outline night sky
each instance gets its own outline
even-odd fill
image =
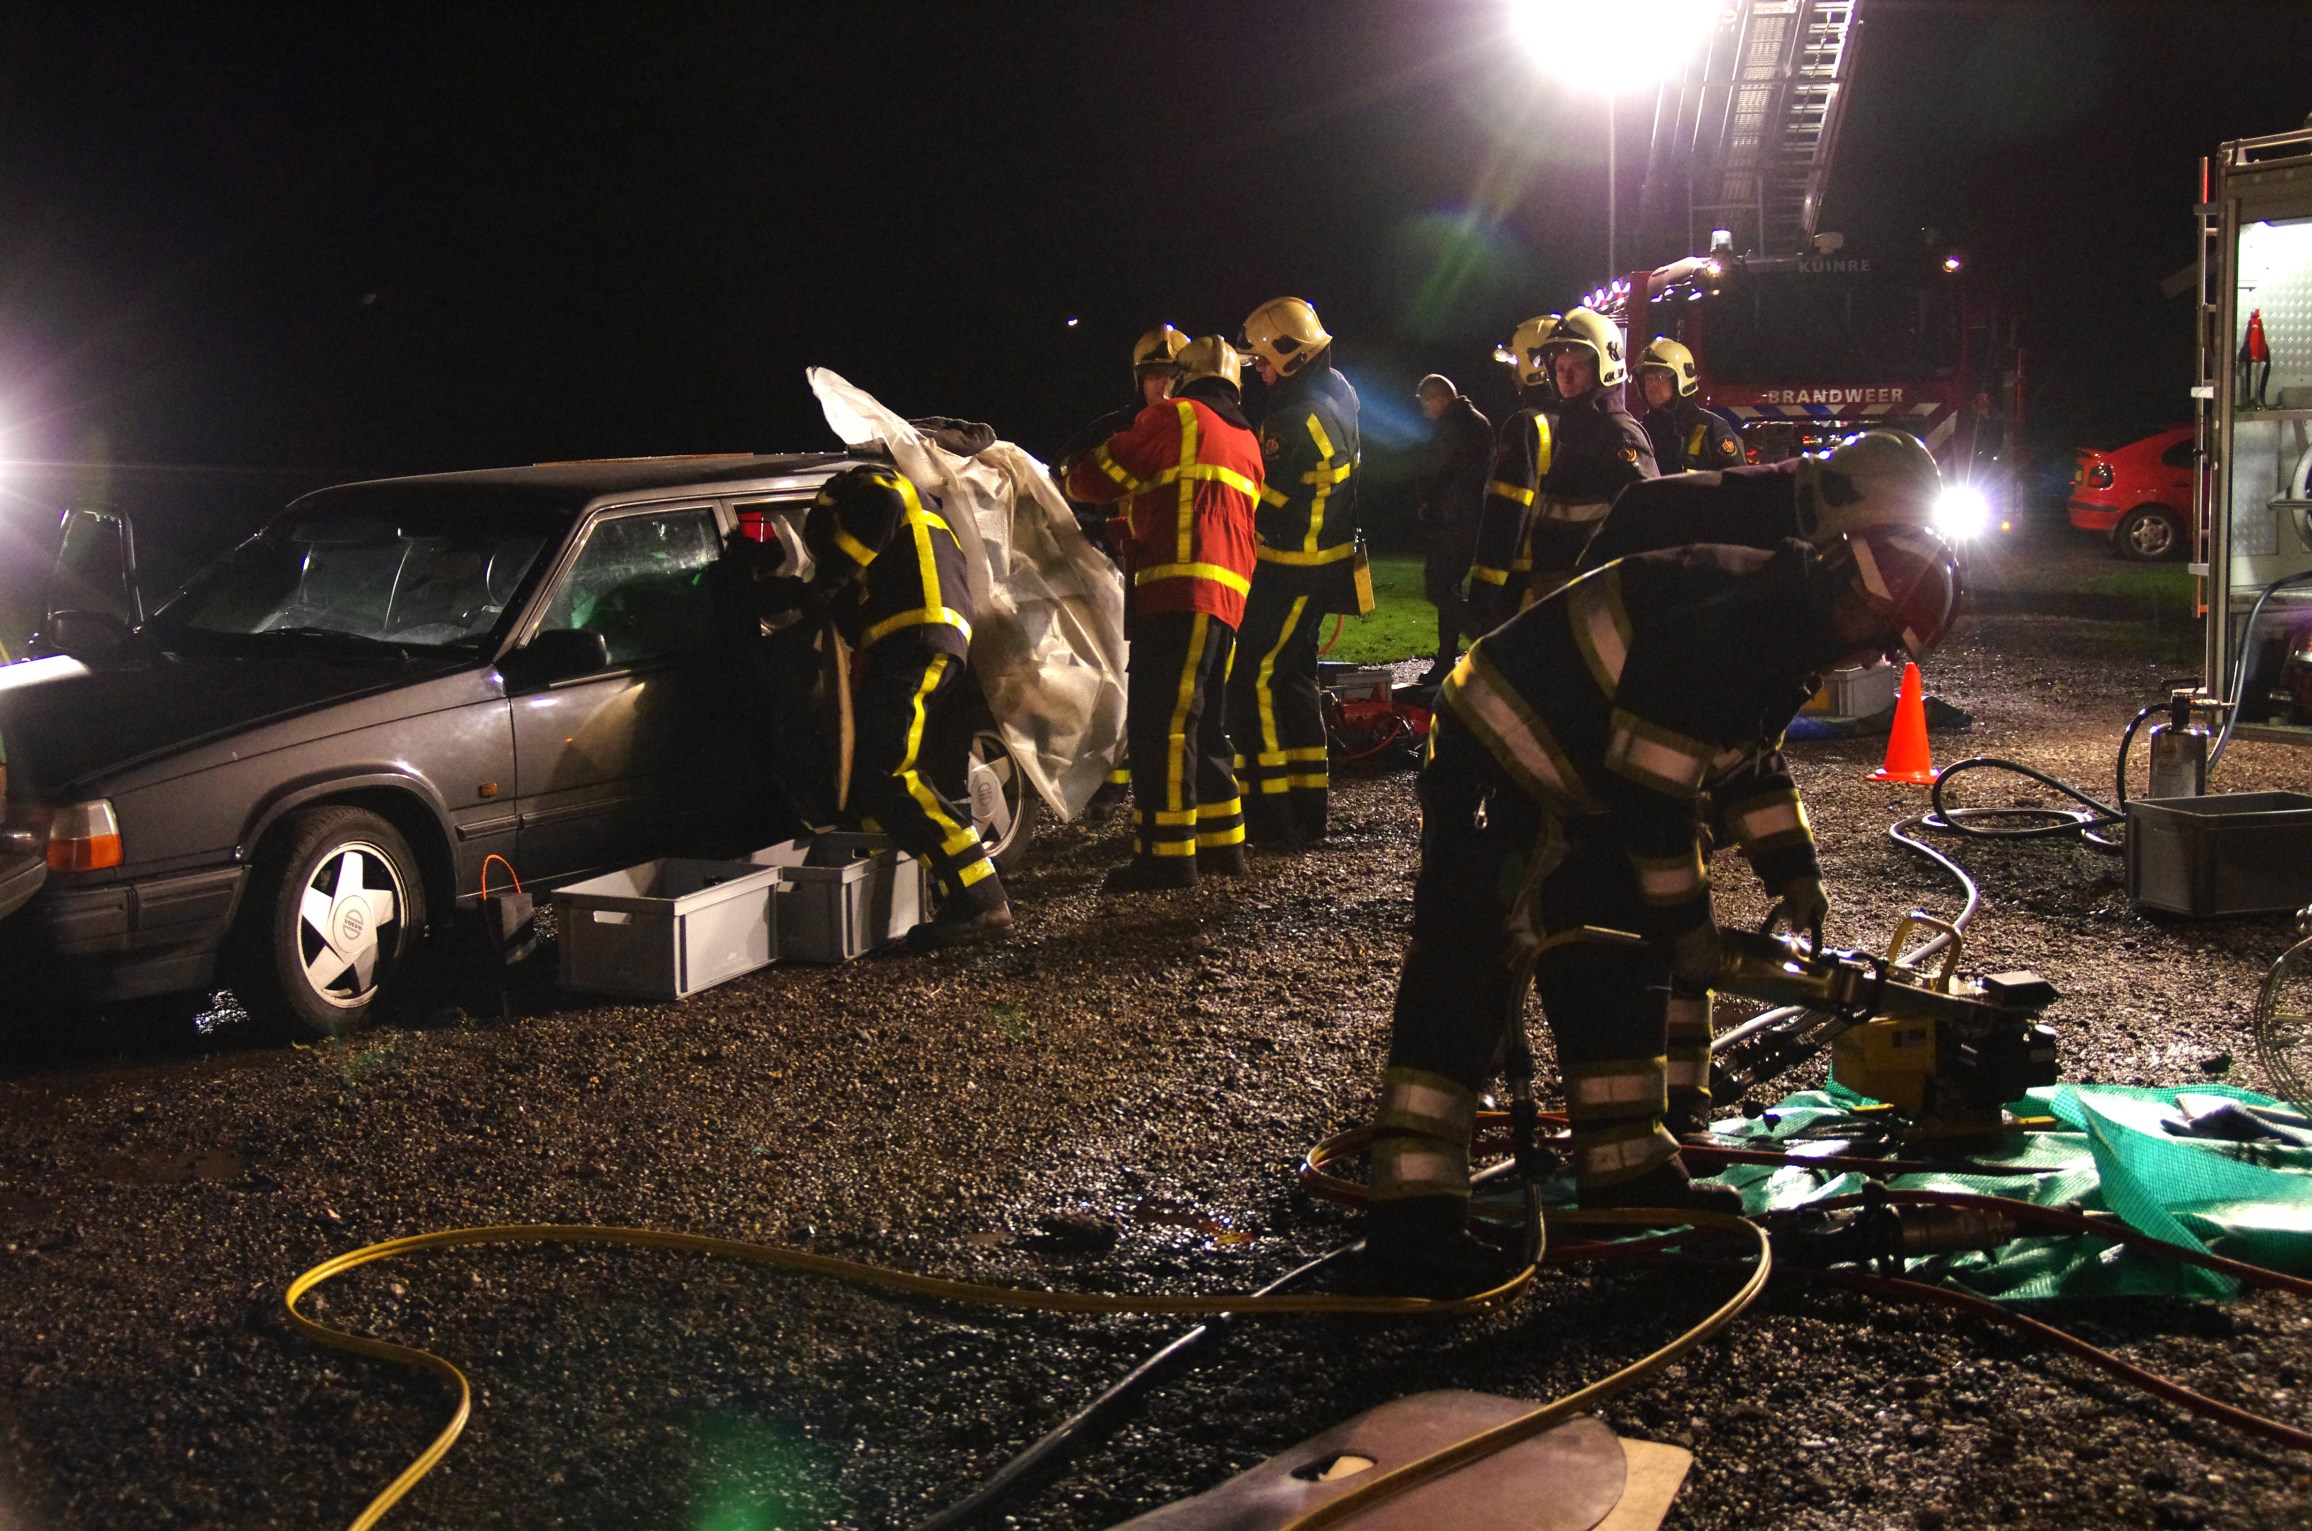
[[[276,476],[116,475],[106,491],[140,504],[229,493],[256,504],[331,478],[581,456],[819,447],[831,441],[802,382],[806,364],[830,364],[907,412],[977,416],[1040,451],[1124,396],[1129,340],[1158,320],[1231,333],[1253,304],[1283,292],[1316,301],[1368,403],[1368,452],[1383,471],[1418,431],[1409,385],[1431,367],[1459,376],[1489,409],[1506,395],[1489,350],[1518,317],[1567,304],[1604,273],[1602,110],[1543,77],[1504,32],[1497,4],[1473,3],[902,6],[24,6],[0,18],[0,455],[286,470]],[[2190,298],[2162,298],[2157,283],[2190,259],[2198,158],[2226,138],[2292,129],[2312,107],[2312,4],[1944,4],[1866,0],[1867,31],[1824,221],[1861,248],[1935,226],[2023,305],[2041,452],[2185,414]],[[1622,120],[1625,208],[1634,206],[1652,104],[1629,101]],[[19,469],[19,492],[61,492]]]

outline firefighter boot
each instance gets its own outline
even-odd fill
[[[1187,890],[1196,887],[1199,879],[1199,857],[1136,855],[1129,863],[1110,872],[1102,883],[1100,891],[1103,896],[1150,892]]]
[[[1467,1199],[1457,1196],[1431,1195],[1373,1202],[1366,1213],[1364,1249],[1360,1263],[1344,1275],[1344,1284],[1374,1294],[1443,1298],[1473,1295],[1500,1285],[1517,1272],[1515,1260],[1471,1233],[1466,1224]]]
[[[913,950],[928,950],[1010,937],[1015,924],[1008,898],[992,868],[989,873],[972,884],[953,891],[941,903],[934,918],[919,924],[907,933],[907,946]]]
[[[1584,1209],[1627,1207],[1663,1208],[1740,1215],[1744,1206],[1739,1192],[1725,1186],[1696,1186],[1681,1158],[1676,1155],[1635,1178],[1600,1186],[1577,1185],[1577,1203]]]
[[[1194,865],[1199,877],[1241,877],[1247,874],[1247,861],[1244,844],[1238,843],[1224,846],[1199,847],[1194,858]]]

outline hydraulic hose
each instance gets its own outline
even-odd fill
[[[2125,807],[2107,803],[2054,776],[2018,762],[1999,757],[1979,756],[1961,760],[1944,769],[1931,788],[1932,814],[1918,821],[1929,829],[1946,830],[1969,838],[2012,841],[2077,835],[2090,844],[2114,853],[2124,848],[2124,841],[2098,832],[2126,822]],[[1944,799],[1951,781],[1967,772],[1992,769],[2008,771],[2028,778],[2084,805],[2082,809],[2051,807],[1997,807],[1951,808]],[[2148,709],[2129,725],[2129,736],[2144,716],[2156,709]],[[2121,758],[2123,771],[2127,744],[2123,739]]]

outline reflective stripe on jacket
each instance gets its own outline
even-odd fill
[[[818,565],[815,584],[853,586],[852,600],[835,604],[846,638],[861,651],[902,633],[958,658],[968,656],[973,612],[960,544],[944,517],[924,504],[914,485],[897,470],[878,466],[873,471],[892,493],[871,502],[877,509],[845,515],[824,499],[814,503],[804,522],[804,539]]]
[[[1068,471],[1068,494],[1091,504],[1124,499],[1125,563],[1134,590],[1134,612],[1206,612],[1238,628],[1254,569],[1254,511],[1264,483],[1263,459],[1256,436],[1197,399],[1173,398],[1142,410],[1130,428],[1076,460]]]

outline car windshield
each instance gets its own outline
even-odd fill
[[[274,633],[335,637],[405,646],[476,647],[495,629],[544,549],[568,519],[535,505],[400,487],[391,495],[355,494],[298,507],[197,575],[159,616],[163,625],[194,632],[248,635]]]

